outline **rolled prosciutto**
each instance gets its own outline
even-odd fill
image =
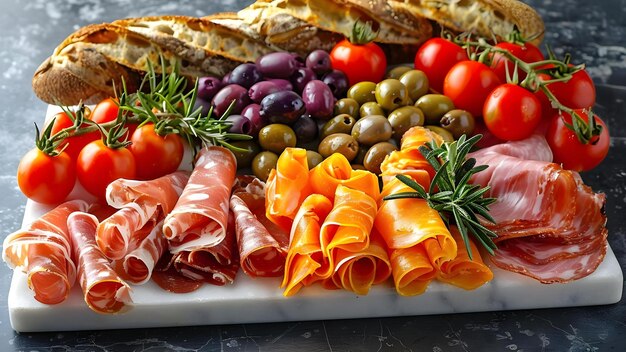
[[[70,290],[76,279],[76,268],[72,259],[72,247],[67,225],[67,220],[71,213],[78,211],[86,211],[88,207],[87,203],[81,200],[73,200],[61,204],[36,220],[25,228],[13,233],[6,237],[3,243],[3,260],[12,268],[19,269],[27,274],[28,286],[34,293],[34,298],[43,304],[57,304],[63,302],[69,295]]]

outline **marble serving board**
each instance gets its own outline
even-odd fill
[[[15,270],[7,299],[11,325],[18,332],[90,330],[108,329],[166,327],[197,325],[338,319],[455,313],[596,305],[616,303],[622,298],[623,274],[614,253],[609,246],[605,259],[594,273],[587,277],[571,283],[546,285],[521,275],[504,271],[490,264],[495,279],[476,290],[469,291],[434,281],[423,295],[411,297],[402,297],[397,294],[391,283],[373,287],[368,295],[360,296],[350,292],[338,290],[326,290],[318,286],[306,287],[293,297],[284,297],[280,288],[280,278],[249,278],[240,270],[233,285],[223,286],[206,285],[194,292],[185,294],[175,294],[164,291],[152,282],[139,286],[132,286],[133,306],[127,312],[114,315],[103,315],[91,311],[84,302],[79,285],[75,285],[68,300],[58,305],[45,305],[35,300],[28,286],[25,274]],[[22,224],[29,224],[51,208],[28,200]],[[86,193],[78,183],[69,198],[87,198]],[[47,119],[60,110],[56,107],[50,106],[47,113]],[[191,154],[186,152],[182,165],[190,165]]]
[[[400,297],[390,283],[374,287],[368,295],[360,296],[350,292],[337,290],[326,290],[318,286],[305,287],[296,296],[286,298],[282,294],[279,278],[250,278],[239,271],[234,284],[225,286],[206,285],[194,292],[185,294],[175,294],[164,291],[152,282],[139,286],[132,286],[133,306],[128,312],[115,315],[103,315],[91,311],[84,302],[79,285],[75,285],[68,300],[61,304],[51,306],[37,303],[27,285],[25,273],[14,271],[8,298],[8,304],[11,326],[19,332],[89,330],[129,328],[165,327],[197,325],[317,320],[437,314],[610,304],[618,302],[622,297],[623,277],[618,261],[609,246],[605,259],[594,273],[587,277],[571,283],[546,285],[521,275],[501,270],[491,265],[495,279],[476,290],[468,291],[434,281],[423,295],[411,297]],[[29,200],[25,209],[24,223],[28,223],[48,209]]]

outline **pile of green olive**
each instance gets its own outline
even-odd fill
[[[235,153],[240,167],[251,167],[253,173],[264,181],[276,164],[280,153],[287,147],[301,147],[307,149],[309,168],[313,167],[334,153],[341,153],[350,161],[354,168],[366,169],[377,174],[381,173],[380,166],[385,157],[399,148],[402,136],[409,128],[416,126],[423,126],[437,133],[446,141],[457,139],[464,134],[470,135],[474,129],[474,118],[468,111],[456,109],[451,100],[444,95],[430,93],[428,79],[422,71],[406,66],[398,66],[388,71],[385,79],[380,82],[360,82],[349,88],[346,97],[335,101],[333,117],[326,120],[318,119],[301,119],[310,125],[296,125],[290,126],[278,123],[268,125],[261,129],[256,140],[235,142],[232,144],[247,151]]]

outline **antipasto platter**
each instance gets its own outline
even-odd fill
[[[34,93],[51,105],[33,148],[18,165],[18,187],[29,198],[22,227],[4,238],[3,259],[14,270],[8,304],[12,327],[19,332],[128,328],[394,316],[609,304],[622,299],[623,274],[607,240],[605,195],[586,185],[579,173],[595,168],[606,157],[610,143],[608,128],[594,111],[596,89],[583,63],[573,64],[571,57],[557,58],[549,47],[544,55],[538,47],[545,27],[535,10],[515,0],[431,5],[397,1],[260,0],[239,12],[202,17],[162,16],[127,19],[84,27],[71,34],[33,74]]]

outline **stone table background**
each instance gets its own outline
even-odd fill
[[[623,299],[617,304],[607,306],[387,318],[170,328],[23,334],[17,334],[11,329],[6,302],[12,272],[4,265],[0,265],[0,351],[294,351],[504,351],[588,351],[623,350],[626,343],[626,304]],[[17,188],[15,173],[20,157],[33,146],[34,133],[33,122],[42,122],[47,107],[31,91],[30,80],[36,68],[69,33],[89,23],[106,22],[125,17],[165,14],[204,15],[219,11],[234,11],[247,5],[252,0],[183,0],[179,1],[117,0],[1,0],[0,5],[0,152],[0,231],[2,237],[20,227],[26,201]],[[626,0],[583,1],[579,0],[526,1],[538,9],[547,24],[546,40],[560,54],[571,52],[575,63],[584,62],[597,85],[597,112],[607,122],[612,136],[611,150],[607,159],[600,167],[583,175],[584,180],[596,190],[607,193],[609,240],[624,272],[626,265],[626,168]]]

